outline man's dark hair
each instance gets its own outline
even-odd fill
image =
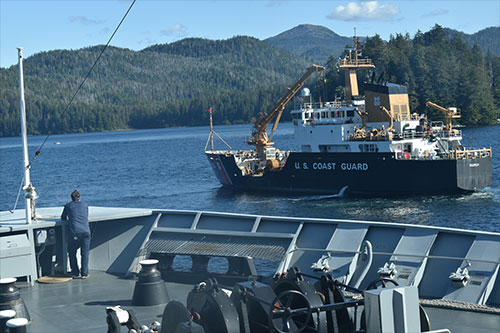
[[[79,191],[75,189],[71,194],[71,199],[74,201],[80,200],[80,196],[81,198]]]

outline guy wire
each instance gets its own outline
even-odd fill
[[[90,75],[100,59],[102,55],[109,45],[113,38],[116,33],[125,19],[132,8],[136,1],[137,0],[133,0],[131,4],[119,23],[110,37],[93,64],[84,79],[82,80],[74,94],[72,96],[70,100],[66,105],[62,113],[63,114],[67,111],[78,93]],[[40,154],[41,150],[44,146],[51,134],[47,134],[47,135],[40,146],[36,151],[29,163],[24,169],[29,169],[38,155]],[[16,207],[21,191],[19,191],[16,200]]]

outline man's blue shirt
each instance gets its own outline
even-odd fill
[[[86,203],[79,201],[71,201],[65,205],[61,218],[64,221],[68,221],[69,227],[73,234],[83,234],[85,233],[90,234],[88,219],[88,206]]]

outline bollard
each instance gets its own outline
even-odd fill
[[[28,310],[24,301],[21,297],[18,288],[15,286],[16,278],[4,278],[0,280],[0,310],[13,310],[16,312],[16,316],[22,318],[26,318],[30,322],[30,316]]]
[[[148,259],[139,261],[142,268],[138,276],[138,280],[135,285],[132,302],[135,305],[141,305],[148,306],[166,303],[170,300],[166,288],[165,283],[161,277],[161,273],[157,270],[157,265],[160,261],[156,259]]]
[[[6,324],[9,333],[26,333],[27,331],[28,319],[24,318],[12,318],[14,319],[9,319]]]
[[[0,311],[0,333],[8,333],[8,327],[6,326],[6,322],[10,319],[14,318],[16,314],[17,313],[13,310],[4,310]]]

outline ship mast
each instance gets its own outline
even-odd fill
[[[353,96],[358,96],[359,94],[357,79],[357,75],[356,73],[358,70],[374,68],[375,67],[372,63],[371,59],[358,59],[360,49],[358,46],[358,37],[354,35],[354,50],[349,50],[349,55],[339,60],[339,69],[345,70],[345,80],[346,94],[345,98],[347,103],[352,102]],[[353,58],[352,51],[354,51],[354,56]]]
[[[20,104],[21,130],[21,134],[23,143],[24,175],[24,185],[23,189],[25,192],[26,216],[26,223],[31,224],[34,217],[34,203],[37,197],[35,190],[31,183],[30,178],[30,165],[28,153],[27,133],[25,104],[24,93],[23,63],[22,47],[18,47],[19,80]]]
[[[23,65],[22,48],[18,46],[19,81],[20,101],[21,131],[23,144],[24,170],[24,182],[25,186],[23,188],[25,192],[25,215],[27,224],[32,224],[32,218],[34,218],[34,203],[37,197],[35,190],[30,181],[30,166],[28,154],[27,134],[26,117],[24,94]],[[30,284],[34,286],[34,279],[38,278],[37,271],[37,266],[35,256],[35,239],[33,229],[30,227],[27,231],[27,235],[30,246],[31,254],[30,252],[31,262]]]

